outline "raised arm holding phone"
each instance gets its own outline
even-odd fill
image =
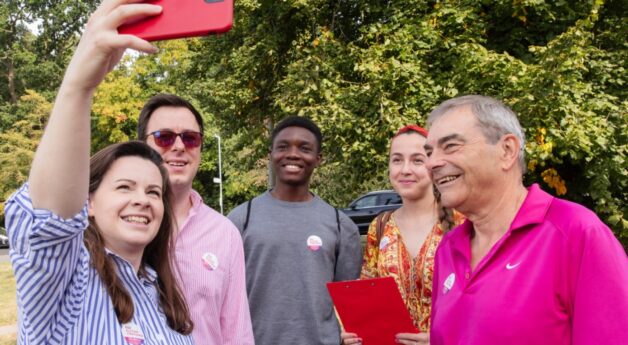
[[[149,43],[134,36],[118,34],[117,29],[122,23],[160,13],[161,7],[134,0],[105,0],[92,15],[63,79],[50,119],[34,159],[28,181],[6,203],[7,230],[11,243],[11,260],[16,275],[19,312],[19,343],[24,344],[58,343],[63,344],[141,344],[193,344],[191,333],[193,327],[187,307],[177,285],[171,266],[170,250],[173,227],[168,178],[159,154],[143,143],[133,142],[112,145],[95,154],[90,161],[90,110],[95,89],[118,62],[126,48],[148,53],[156,53],[156,48]]]

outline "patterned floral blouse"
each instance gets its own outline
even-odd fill
[[[436,224],[426,238],[416,257],[413,259],[403,242],[400,230],[395,221],[395,217],[393,213],[384,228],[381,240],[378,245],[376,236],[377,218],[372,222],[369,227],[361,275],[361,279],[373,278],[390,276],[394,278],[398,286],[403,299],[416,327],[422,332],[429,332],[430,324],[431,298],[434,258],[435,253],[444,233],[439,222]],[[457,224],[461,220],[455,219]]]

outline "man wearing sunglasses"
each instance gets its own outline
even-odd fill
[[[199,112],[187,101],[178,96],[166,94],[158,94],[147,101],[140,114],[138,122],[138,137],[160,153],[168,171],[173,198],[172,203],[178,227],[175,246],[175,257],[179,272],[179,284],[186,298],[194,326],[193,335],[196,343],[213,345],[230,344],[254,344],[245,283],[243,246],[239,232],[229,220],[205,204],[198,193],[192,189],[192,184],[200,165],[203,136],[203,121]]]

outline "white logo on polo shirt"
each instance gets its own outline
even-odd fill
[[[511,270],[517,267],[521,264],[521,262],[517,262],[519,263],[513,264],[507,263],[506,268],[507,270]]]
[[[453,286],[455,282],[455,273],[452,272],[447,278],[444,283],[444,287],[443,292],[445,294],[449,292]]]

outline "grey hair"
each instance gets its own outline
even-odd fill
[[[525,154],[525,137],[522,128],[514,111],[498,100],[487,96],[475,95],[467,95],[447,100],[436,107],[428,116],[428,126],[430,126],[439,118],[448,112],[456,108],[466,106],[470,107],[477,120],[484,137],[492,144],[497,143],[502,136],[508,134],[514,134],[520,142],[520,150],[518,154],[518,163],[521,169],[522,174],[526,173]]]

